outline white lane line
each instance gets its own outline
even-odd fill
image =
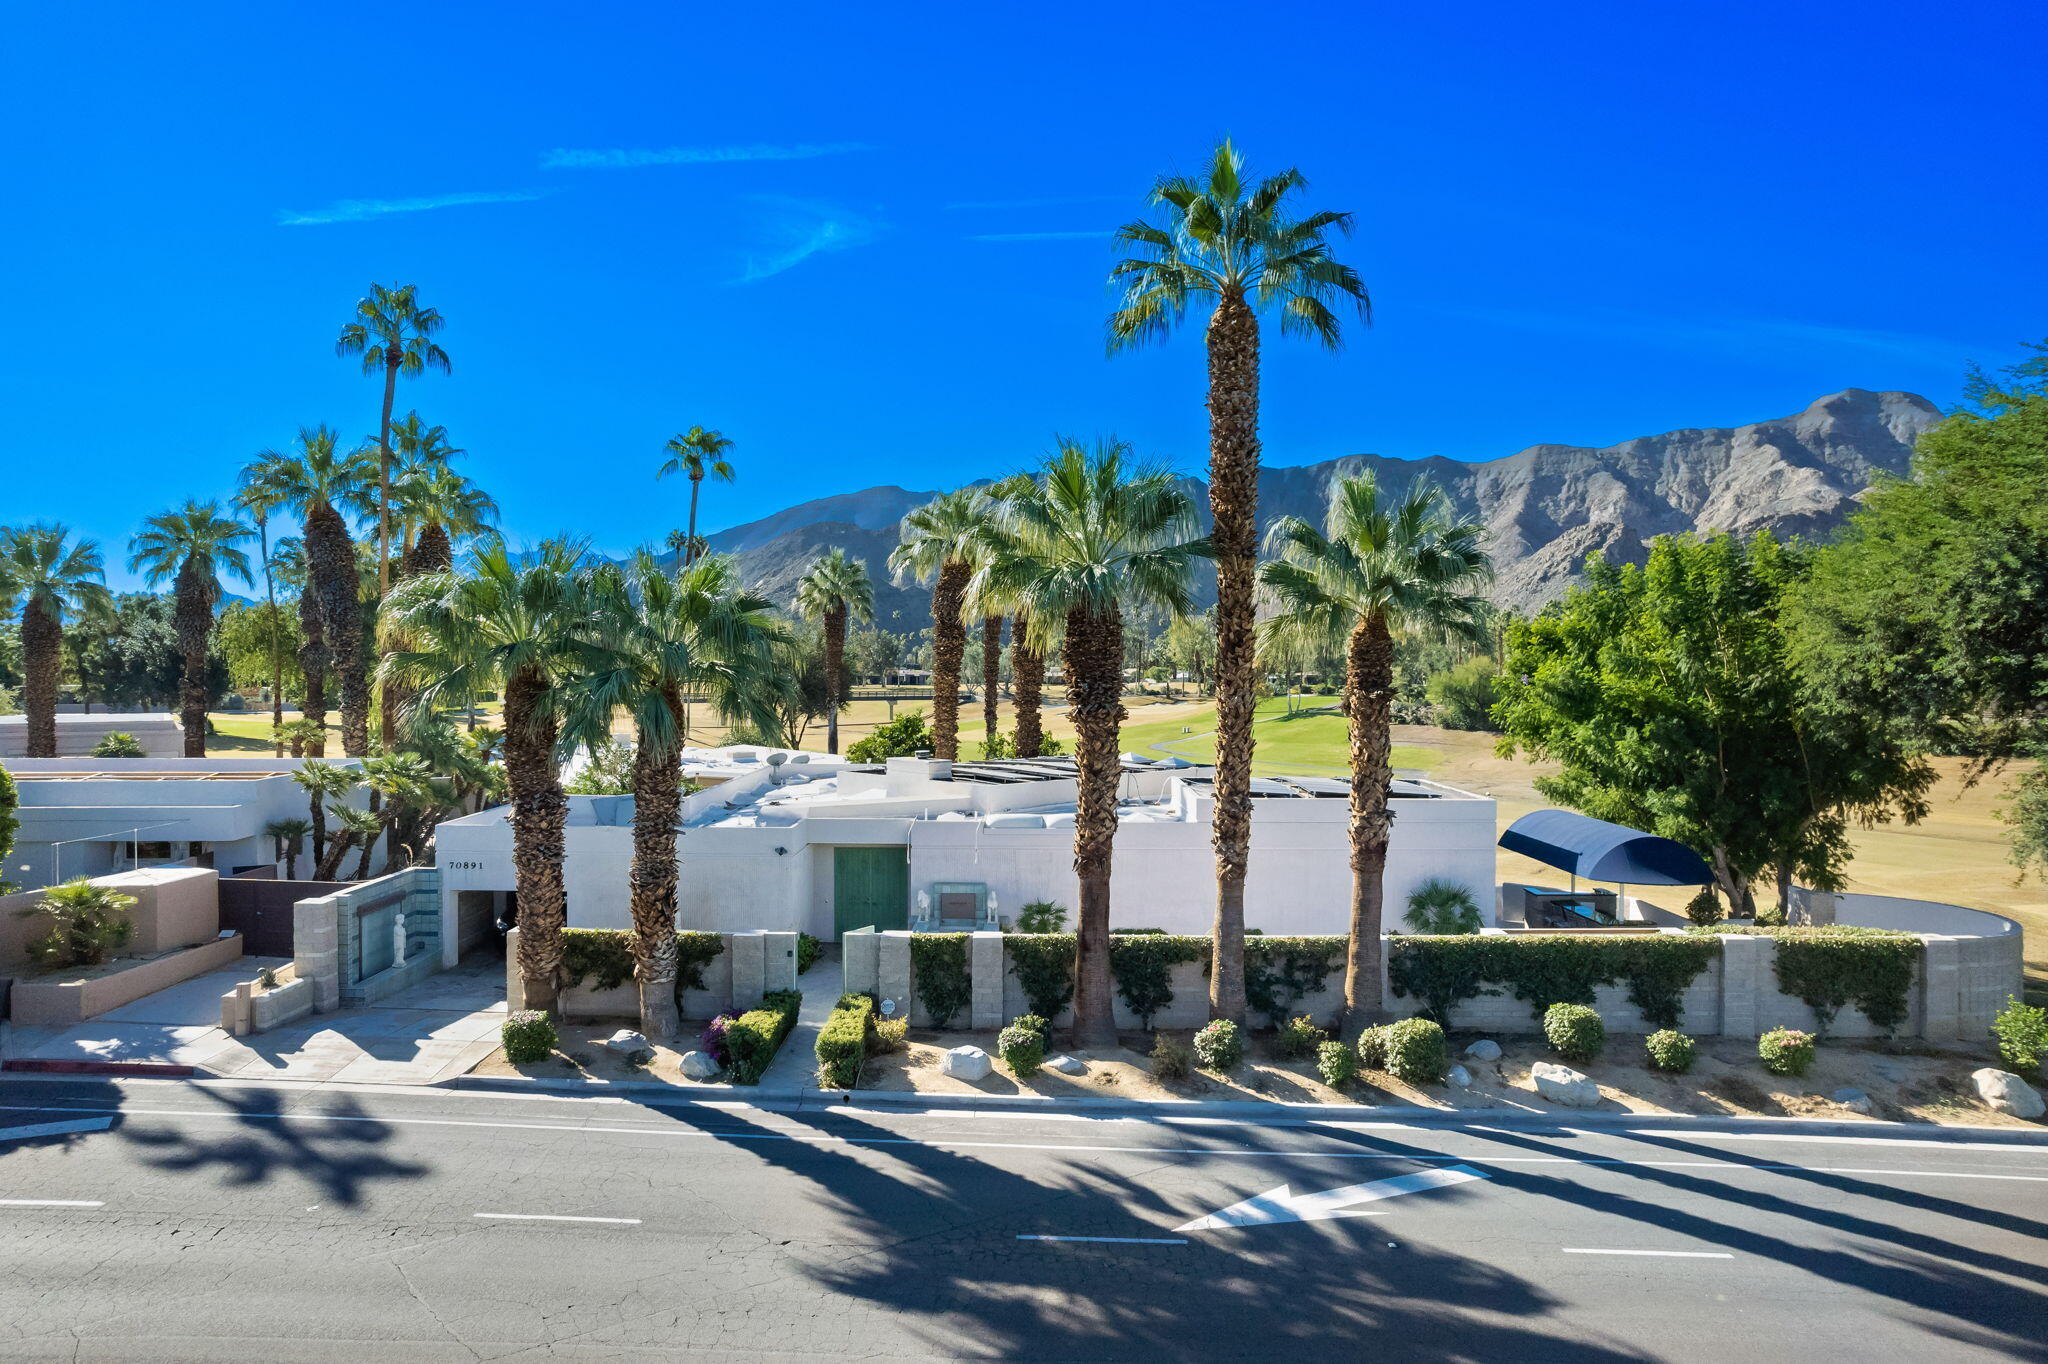
[[[55,1207],[98,1208],[104,1206],[104,1202],[99,1200],[33,1199],[0,1198],[0,1206],[13,1207]]]
[[[1571,1254],[1646,1257],[1725,1259],[1734,1259],[1732,1253],[1695,1251],[1630,1249],[1584,1248],[1563,1247],[1561,1252]]]
[[[20,1140],[49,1136],[101,1131],[110,1129],[114,1120],[110,1117],[104,1117],[61,1122],[56,1122],[0,1128],[0,1142]]]
[[[1150,1238],[1046,1235],[1020,1235],[1015,1238],[1020,1241],[1102,1243],[1115,1244],[1163,1245],[1185,1245],[1189,1242],[1183,1238]]]
[[[473,1213],[475,1219],[519,1221],[537,1221],[634,1225],[641,1224],[641,1219],[634,1218],[485,1212]]]

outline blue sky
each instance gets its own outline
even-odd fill
[[[139,518],[191,495],[226,495],[241,461],[314,421],[372,433],[378,392],[331,342],[367,281],[411,281],[446,314],[454,374],[404,385],[399,402],[446,426],[520,539],[569,530],[619,550],[681,524],[684,488],[651,480],[667,435],[702,422],[735,438],[740,483],[706,493],[712,529],[815,495],[886,483],[935,488],[1022,465],[1057,432],[1123,434],[1147,453],[1195,468],[1206,454],[1199,326],[1163,349],[1105,359],[1107,236],[1161,171],[1192,168],[1227,133],[1263,168],[1298,164],[1312,180],[1306,203],[1357,214],[1344,254],[1373,287],[1378,321],[1334,357],[1274,338],[1265,356],[1265,457],[1289,465],[1360,451],[1484,460],[1542,441],[1599,444],[1666,429],[1777,417],[1842,386],[1913,389],[1948,404],[1968,358],[1997,363],[2048,331],[2038,127],[2038,5],[1467,5],[775,6],[451,4],[407,8],[204,4],[14,7],[0,56],[9,325],[0,330],[0,521],[59,518],[121,550]]]

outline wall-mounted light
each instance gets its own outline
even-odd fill
[[[777,846],[774,850],[777,855],[780,856],[786,855],[788,850],[782,846]]]

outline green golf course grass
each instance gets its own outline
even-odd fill
[[[1261,774],[1336,775],[1349,770],[1347,721],[1327,698],[1298,698],[1291,715],[1285,697],[1260,701],[1256,714],[1254,772]],[[1160,743],[1174,743],[1173,753],[1198,763],[1214,762],[1215,711],[1209,709],[1169,721],[1127,723],[1121,732],[1125,751],[1143,753]],[[1398,744],[1392,749],[1392,766],[1398,769],[1427,770],[1443,760],[1439,750]]]

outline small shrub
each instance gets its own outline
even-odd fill
[[[508,1063],[516,1065],[534,1064],[546,1060],[556,1049],[558,1038],[555,1027],[546,1012],[534,1010],[520,1010],[511,1014],[501,1026],[501,1040]]]
[[[1359,1066],[1357,1055],[1352,1049],[1337,1041],[1324,1041],[1317,1049],[1317,1070],[1323,1082],[1333,1088],[1342,1089],[1356,1078]]]
[[[869,1051],[871,1030],[875,1027],[874,1000],[866,994],[844,994],[821,1028],[815,1044],[819,1085],[829,1088],[851,1088],[857,1083],[862,1064]]]
[[[1195,1061],[1194,1053],[1187,1044],[1161,1033],[1156,1038],[1150,1057],[1153,1075],[1162,1082],[1172,1084],[1185,1082],[1193,1075]]]
[[[1023,1029],[1036,1033],[1043,1047],[1050,1051],[1051,1045],[1051,1027],[1045,1018],[1035,1013],[1027,1013],[1018,1016],[1011,1021],[1010,1028]]]
[[[726,1034],[726,1045],[730,1056],[729,1079],[736,1084],[756,1084],[794,1025],[801,1000],[800,991],[778,990],[765,994],[761,1007],[745,1012],[729,1023]]]
[[[797,961],[797,971],[799,975],[807,973],[818,960],[822,952],[822,944],[819,939],[807,933],[800,933],[796,951]]]
[[[1677,1031],[1666,1029],[1651,1034],[1644,1040],[1650,1064],[1654,1070],[1680,1075],[1690,1070],[1695,1060],[1695,1044],[1693,1039]]]
[[[1296,1059],[1306,1058],[1317,1054],[1322,1045],[1329,1040],[1328,1033],[1305,1014],[1286,1021],[1277,1031],[1276,1040],[1279,1049],[1284,1056]]]
[[[1387,1064],[1388,1049],[1387,1034],[1387,1025],[1378,1025],[1365,1028],[1357,1039],[1356,1049],[1360,1064],[1367,1069],[1385,1071]]]
[[[2023,1075],[2033,1074],[2048,1055],[2048,1009],[2024,1004],[2016,998],[2009,996],[2008,1002],[1993,1021],[1991,1032],[1997,1040],[1999,1055],[2009,1070]]]
[[[1480,908],[1469,890],[1461,884],[1433,878],[1417,887],[1408,897],[1406,917],[1410,932],[1425,935],[1449,935],[1478,933],[1483,925]]]
[[[1045,1059],[1045,1038],[1037,1030],[1014,1024],[1000,1032],[997,1044],[1000,1057],[1005,1065],[1017,1079],[1028,1079],[1041,1068]]]
[[[1755,922],[1758,926],[1771,927],[1785,927],[1788,923],[1788,915],[1785,905],[1780,904],[1768,906],[1758,906],[1755,915]]]
[[[1759,1039],[1758,1054],[1766,1070],[1773,1074],[1784,1076],[1802,1076],[1812,1064],[1815,1054],[1814,1038],[1811,1034],[1797,1030],[1781,1027],[1767,1032]]]
[[[1444,1080],[1450,1064],[1448,1043],[1442,1028],[1431,1019],[1412,1018],[1386,1026],[1386,1070],[1396,1078],[1411,1085],[1436,1084]]]
[[[903,1050],[907,1044],[908,1020],[902,1018],[877,1020],[870,1043],[870,1054],[878,1055]]]
[[[148,756],[141,744],[131,733],[116,731],[107,734],[101,738],[91,751],[90,756],[96,758],[140,758]]]
[[[1595,1010],[1583,1005],[1560,1003],[1551,1005],[1544,1014],[1543,1031],[1552,1049],[1564,1060],[1576,1062],[1589,1061],[1597,1057],[1604,1045],[1605,1033],[1603,1020]]]
[[[730,1065],[730,1054],[727,1042],[727,1032],[737,1015],[721,1014],[710,1020],[700,1034],[700,1047],[722,1068]]]
[[[137,903],[134,897],[81,877],[49,888],[33,906],[15,911],[17,919],[47,916],[53,925],[48,933],[24,944],[31,959],[46,969],[98,964],[131,939],[135,927],[129,913]]]
[[[1062,903],[1046,900],[1038,900],[1026,904],[1020,909],[1016,927],[1017,932],[1029,934],[1060,933],[1065,931],[1068,910]]]
[[[265,990],[277,988],[279,984],[277,973],[274,968],[266,967],[259,970],[256,983],[259,988]]]
[[[1243,1061],[1244,1045],[1242,1034],[1237,1024],[1227,1019],[1218,1019],[1210,1022],[1196,1033],[1193,1042],[1195,1056],[1204,1068],[1221,1073],[1233,1072]]]
[[[1725,916],[1725,911],[1718,895],[1712,886],[1705,886],[1687,902],[1684,912],[1691,923],[1700,926],[1707,926],[1720,922]]]

